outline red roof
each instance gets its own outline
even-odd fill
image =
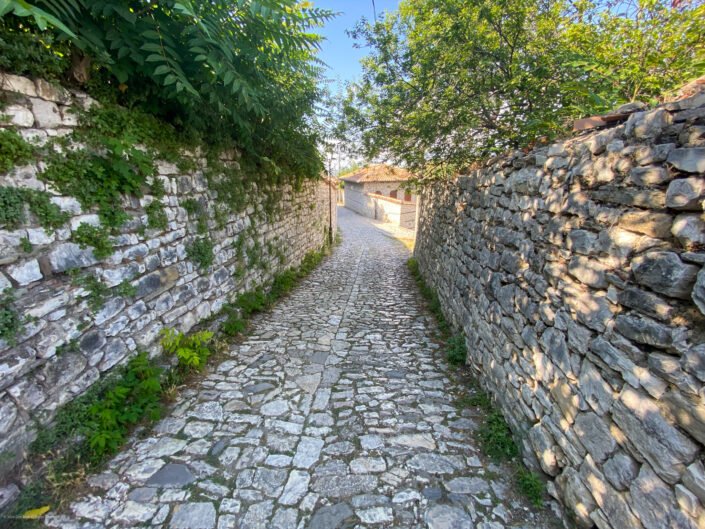
[[[343,181],[356,183],[377,182],[400,182],[409,180],[413,174],[402,168],[381,164],[369,165],[346,176],[340,177]]]

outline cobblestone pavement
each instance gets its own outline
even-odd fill
[[[60,529],[147,526],[174,529],[324,529],[380,527],[449,529],[554,528],[550,512],[535,512],[513,492],[505,469],[484,463],[471,436],[478,419],[470,410],[459,414],[453,404],[454,385],[449,378],[433,335],[436,325],[421,307],[415,286],[405,267],[408,250],[356,214],[340,209],[343,244],[305,282],[271,312],[254,319],[253,332],[195,388],[183,392],[167,418],[158,423],[151,437],[133,440],[108,466],[104,473],[89,478],[90,491],[70,504],[66,514],[47,516],[46,524]]]

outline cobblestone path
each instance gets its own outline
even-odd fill
[[[433,337],[435,324],[422,308],[416,288],[404,265],[409,251],[356,214],[340,209],[343,244],[304,283],[270,313],[254,319],[252,334],[195,388],[184,392],[167,417],[160,422],[150,438],[133,440],[109,465],[104,473],[89,478],[90,491],[69,505],[68,514],[48,516],[45,523],[60,529],[146,526],[174,529],[323,529],[381,527],[449,529],[553,528],[554,520],[547,512],[535,513],[513,492],[505,469],[484,463],[471,436],[477,424],[473,411],[458,412],[453,404],[455,390]]]

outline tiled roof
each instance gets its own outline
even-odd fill
[[[374,182],[390,182],[405,181],[411,178],[412,174],[402,168],[381,164],[369,165],[350,174],[342,177],[340,179],[347,182],[359,183]]]

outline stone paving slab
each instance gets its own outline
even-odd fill
[[[60,529],[144,527],[171,529],[298,529],[375,528],[486,529],[559,527],[550,512],[537,512],[512,492],[506,468],[484,464],[472,436],[476,423],[470,411],[459,414],[453,404],[453,387],[435,339],[436,325],[422,307],[417,290],[404,265],[409,253],[400,243],[384,235],[364,218],[341,208],[339,219],[344,242],[307,280],[270,313],[255,318],[252,333],[195,388],[184,391],[168,416],[155,426],[152,437],[133,440],[100,474],[89,478],[90,492],[72,502],[65,514],[47,516],[46,525]]]

